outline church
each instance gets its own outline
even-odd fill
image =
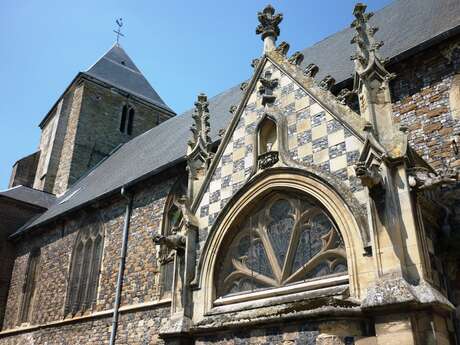
[[[78,73],[40,122],[41,136],[38,150],[14,163],[8,189],[0,192],[0,345],[39,344],[121,344],[218,345],[274,344],[285,345],[451,345],[460,344],[460,6],[458,0],[397,0],[373,14],[362,4],[349,9],[355,17],[349,27],[301,51],[289,52],[289,43],[282,41],[282,22],[289,20],[289,13],[282,14],[269,4],[254,16],[254,44],[260,44],[261,55],[248,62],[254,68],[246,81],[213,97],[198,93],[191,110],[177,115],[156,92],[118,42],[88,70]]]

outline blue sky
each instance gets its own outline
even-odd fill
[[[23,0],[3,0],[0,15],[0,45],[2,61],[0,65],[0,92],[2,100],[0,106],[0,190],[7,187],[12,165],[18,159],[35,151],[38,146],[40,134],[38,124],[77,73],[88,68],[111,47],[115,39],[113,32],[116,18],[123,17],[125,38],[121,39],[121,44],[165,102],[179,114],[192,107],[197,93],[204,92],[212,96],[247,79],[251,73],[250,61],[261,54],[262,42],[255,34],[257,23],[256,13],[267,4],[267,0],[200,1],[116,0],[79,1]],[[348,26],[352,21],[353,0],[279,0],[270,2],[276,9],[284,14],[280,39],[290,43],[292,52],[305,48]],[[391,0],[367,0],[368,8],[375,11],[389,4]]]

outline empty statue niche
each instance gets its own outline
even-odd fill
[[[278,160],[278,133],[276,121],[267,116],[260,122],[258,129],[258,165],[260,169],[265,169],[275,164]]]

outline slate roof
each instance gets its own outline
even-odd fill
[[[376,39],[384,42],[384,46],[380,50],[381,56],[393,59],[397,58],[401,59],[406,55],[425,48],[425,44],[429,42],[433,44],[445,38],[449,33],[454,34],[460,32],[460,6],[458,0],[397,0],[380,10],[370,19],[370,23],[380,29],[376,35]],[[355,53],[355,47],[350,43],[354,29],[346,28],[303,50],[304,57],[303,66],[313,63],[321,67],[316,79],[323,79],[328,73],[339,83],[351,77],[354,69],[350,56]]]
[[[85,74],[102,81],[135,95],[171,112],[173,112],[165,103],[149,83],[130,58],[124,50],[119,44],[114,44],[111,49],[83,74]]]
[[[176,113],[165,104],[165,103],[139,70],[131,59],[119,44],[114,44],[100,59],[85,72],[79,72],[60,96],[40,123],[38,127],[42,128],[63,96],[80,77],[83,76],[97,80],[129,93],[154,105],[170,113],[173,117]]]
[[[55,203],[56,197],[52,194],[28,187],[20,185],[4,191],[0,191],[0,198],[4,197],[10,199],[47,209]]]
[[[191,115],[193,111],[187,111],[181,115],[174,117],[126,143],[74,185],[46,212],[17,231],[15,235],[48,221],[118,190],[121,186],[134,183],[146,177],[151,176],[183,160],[186,149],[186,143],[190,135],[189,129],[192,122]],[[381,54],[394,59],[422,45],[426,47],[429,41],[433,42],[441,37],[460,32],[460,7],[457,0],[398,0],[377,12],[371,20],[373,24],[380,27],[377,38],[385,41],[386,45]],[[305,57],[304,64],[315,62],[320,68],[319,78],[330,73],[339,83],[352,76],[353,66],[349,57],[354,52],[350,42],[352,33],[351,29],[345,29],[304,50]],[[238,87],[234,87],[210,99],[210,106],[212,137],[216,141],[218,130],[226,127],[232,117],[228,110],[230,106],[238,104],[243,93]]]

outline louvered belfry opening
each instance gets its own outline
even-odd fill
[[[74,315],[78,312],[83,312],[94,307],[96,302],[98,283],[102,256],[103,240],[102,226],[97,221],[80,230],[78,234],[73,252],[66,307],[66,314],[70,314]]]

